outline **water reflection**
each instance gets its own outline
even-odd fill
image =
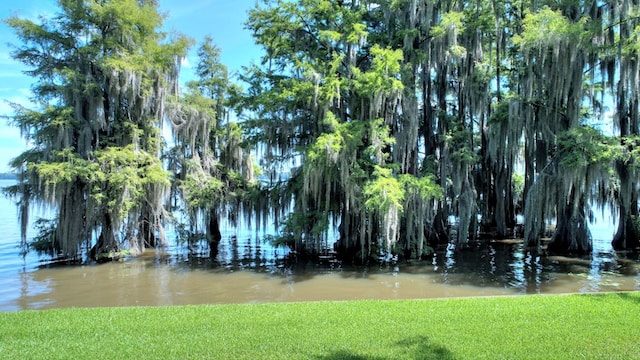
[[[448,248],[434,254],[431,264],[434,272],[443,274],[439,281],[453,286],[462,285],[474,285],[478,286],[510,289],[520,294],[529,294],[581,292],[618,291],[636,290],[640,285],[640,260],[637,254],[617,254],[610,249],[603,250],[602,241],[590,257],[582,258],[573,258],[554,256],[539,256],[526,252],[521,241],[504,241],[484,242],[472,244],[470,249],[455,253]]]
[[[0,196],[0,291],[0,311],[62,307],[165,305],[320,300],[424,298],[439,297],[613,291],[640,290],[640,258],[638,254],[615,254],[607,240],[594,240],[594,254],[585,258],[543,257],[526,254],[520,241],[499,241],[476,243],[467,251],[455,252],[452,247],[438,249],[427,261],[398,262],[384,256],[381,262],[359,267],[340,265],[331,254],[317,263],[300,261],[286,249],[273,247],[254,233],[225,233],[215,258],[209,258],[210,250],[206,244],[191,246],[173,245],[121,263],[75,266],[42,262],[32,253],[23,258],[17,245],[20,238],[14,203]],[[609,239],[615,227],[605,224],[594,238]]]
[[[204,245],[193,247],[173,246],[160,250],[147,252],[142,257],[121,262],[99,265],[67,266],[63,264],[44,264],[30,269],[27,260],[20,258],[18,268],[4,265],[0,268],[3,278],[0,288],[0,310],[8,311],[62,307],[166,305],[326,300],[423,298],[442,297],[640,290],[640,260],[637,254],[617,254],[610,250],[599,248],[588,258],[573,258],[530,255],[519,241],[495,241],[474,243],[469,250],[456,252],[450,247],[437,250],[429,260],[408,262],[385,261],[364,266],[342,266],[328,257],[324,261],[314,262],[298,261],[295,255],[282,248],[275,248],[251,236],[232,236],[221,242],[216,259],[209,258],[209,249]]]

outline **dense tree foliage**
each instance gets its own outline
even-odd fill
[[[524,235],[527,247],[536,253],[543,250],[541,239],[550,222],[556,224],[548,250],[559,253],[588,253],[592,247],[588,226],[594,208],[606,208],[620,215],[620,226],[613,245],[617,248],[634,248],[638,246],[637,220],[638,205],[633,151],[638,130],[636,2],[627,1],[429,1],[407,0],[372,1],[272,0],[261,3],[250,13],[247,25],[266,52],[260,64],[248,70],[246,80],[250,84],[244,108],[252,120],[251,138],[263,147],[272,172],[291,167],[291,177],[273,182],[285,208],[293,201],[294,216],[284,222],[283,233],[295,239],[295,246],[318,252],[328,234],[337,233],[341,249],[365,259],[380,250],[411,257],[421,257],[427,240],[432,246],[450,242],[460,249],[482,232],[498,237],[514,236],[517,214],[524,214]],[[603,134],[598,126],[603,123],[619,132]],[[614,110],[611,118],[604,116],[607,109]],[[447,229],[453,217],[455,231]]]
[[[319,254],[333,245],[347,261],[366,261],[381,254],[419,259],[435,246],[449,244],[461,250],[479,236],[506,237],[518,235],[517,215],[523,215],[523,237],[528,250],[540,254],[549,224],[555,224],[547,250],[567,255],[591,252],[589,225],[595,210],[603,209],[620,218],[613,242],[615,249],[637,249],[640,245],[637,144],[640,140],[639,102],[640,66],[638,40],[640,3],[628,0],[505,1],[501,0],[447,1],[403,0],[263,0],[250,12],[246,24],[265,55],[240,75],[246,90],[232,84],[211,38],[200,44],[196,77],[182,94],[177,83],[180,60],[190,42],[179,36],[168,38],[157,30],[162,23],[154,0],[60,1],[61,14],[40,24],[16,18],[6,20],[24,42],[13,55],[33,69],[35,110],[17,107],[14,123],[33,146],[11,164],[21,174],[18,186],[8,190],[18,198],[25,228],[31,203],[48,206],[58,214],[53,223],[41,223],[41,240],[62,256],[76,256],[84,244],[101,254],[125,247],[136,251],[163,238],[162,225],[172,212],[186,213],[182,236],[206,240],[214,251],[220,238],[220,220],[246,217],[275,223],[279,241],[302,253]],[[167,121],[174,137],[166,144],[161,141],[160,125]],[[231,122],[233,109],[242,121]],[[259,160],[261,175],[252,161]],[[167,213],[165,199],[172,205]]]
[[[24,234],[31,204],[49,208],[56,216],[49,223],[41,222],[40,250],[67,258],[77,258],[89,247],[94,258],[111,257],[125,245],[133,254],[164,240],[163,218],[167,216],[164,203],[170,177],[160,158],[162,147],[160,125],[165,115],[166,102],[177,90],[178,71],[181,59],[186,53],[188,42],[182,36],[169,39],[158,30],[163,21],[153,0],[86,1],[60,0],[58,14],[39,23],[19,18],[5,20],[23,42],[14,49],[13,57],[32,68],[28,73],[37,80],[32,89],[34,110],[15,105],[16,115],[12,120],[32,146],[10,164],[20,175],[19,184],[8,190],[19,199]]]
[[[178,100],[169,103],[167,107],[167,116],[171,123],[175,145],[167,151],[166,156],[170,170],[174,176],[171,197],[177,205],[172,210],[187,214],[187,222],[177,221],[177,229],[181,238],[193,244],[206,239],[214,257],[221,239],[220,222],[221,215],[230,220],[232,224],[237,224],[237,214],[243,213],[247,216],[251,216],[253,208],[250,201],[245,200],[254,198],[259,192],[256,180],[256,171],[250,152],[243,143],[242,132],[238,124],[229,121],[229,108],[232,94],[239,92],[229,81],[227,68],[220,63],[220,52],[211,38],[206,38],[198,50],[199,61],[196,68],[197,79],[187,83],[187,93]]]

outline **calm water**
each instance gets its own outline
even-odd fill
[[[392,265],[377,264],[367,267],[344,267],[327,263],[312,264],[295,262],[284,249],[276,249],[260,241],[251,233],[237,233],[227,232],[217,259],[207,259],[205,250],[189,249],[174,244],[161,251],[149,251],[142,257],[121,262],[97,265],[68,266],[49,263],[33,254],[22,257],[18,249],[19,235],[15,206],[7,199],[0,197],[0,311],[70,307],[161,305],[364,299],[389,299],[560,293],[640,290],[640,258],[636,255],[614,254],[607,240],[613,232],[613,226],[607,222],[593,227],[595,251],[591,257],[580,259],[557,257],[532,257],[524,255],[521,244],[506,242],[492,242],[480,245],[475,249],[459,253],[444,249],[437,251],[430,260]],[[10,181],[0,181],[0,186],[10,185]]]

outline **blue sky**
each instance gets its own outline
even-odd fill
[[[259,58],[260,50],[254,45],[250,32],[244,29],[247,13],[255,5],[255,0],[197,0],[193,1],[177,0],[160,0],[160,10],[168,15],[164,23],[164,30],[180,32],[199,42],[207,35],[211,36],[222,52],[222,62],[229,67],[230,71],[235,72]],[[0,115],[4,116],[12,114],[8,101],[29,106],[29,89],[33,80],[23,74],[24,67],[11,59],[9,43],[17,44],[17,41],[10,28],[4,23],[0,23],[0,101]],[[0,18],[5,19],[14,15],[35,20],[40,15],[47,16],[57,13],[57,2],[53,0],[32,0],[10,1],[0,1]],[[0,173],[8,170],[7,163],[25,149],[25,143],[20,137],[18,129],[8,126],[6,119],[0,119]],[[192,73],[192,66],[198,61],[195,56],[196,44],[182,69],[183,78],[189,78]]]

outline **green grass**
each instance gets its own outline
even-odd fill
[[[589,295],[533,296],[426,300],[326,302],[164,307],[65,309],[0,313],[0,358],[5,359],[640,359],[640,292]]]

